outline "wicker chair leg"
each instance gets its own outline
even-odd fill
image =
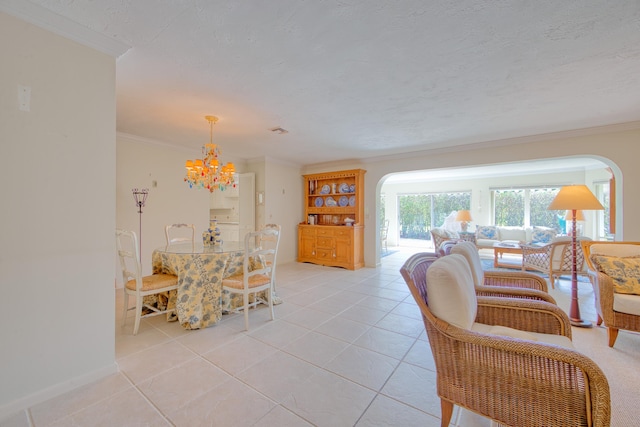
[[[603,321],[602,317],[598,314],[597,317],[597,326],[600,326],[601,325]]]
[[[448,427],[450,423],[452,417],[453,409],[454,406],[452,402],[441,399],[441,410],[442,416],[441,423],[441,427]]]
[[[609,347],[613,347],[616,340],[619,332],[618,328],[609,327],[607,328],[608,338],[608,343]]]

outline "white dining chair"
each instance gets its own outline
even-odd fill
[[[167,247],[173,244],[184,243],[188,243],[195,244],[195,228],[194,224],[187,224],[182,223],[178,224],[173,224],[165,226],[165,232]]]
[[[136,335],[139,329],[140,319],[171,312],[175,309],[163,309],[149,305],[144,303],[143,298],[147,296],[166,292],[177,289],[178,285],[178,280],[177,276],[168,274],[154,274],[147,276],[142,276],[138,240],[135,232],[117,229],[116,232],[116,239],[117,253],[119,258],[124,286],[124,297],[122,327],[126,322],[127,312],[130,310],[135,310],[135,321],[133,334]],[[129,308],[129,296],[134,296],[136,303],[134,307]],[[142,313],[143,307],[151,312],[144,315]]]
[[[260,242],[258,242],[259,246],[266,248],[271,248],[276,249],[272,256],[266,257],[265,258],[267,265],[271,265],[275,264],[278,251],[281,233],[281,226],[277,224],[270,223],[263,226],[262,229],[265,230],[271,229],[279,231],[278,232],[277,236],[271,235],[263,235]],[[274,304],[279,304],[283,301],[277,296],[277,282],[274,269],[273,276],[273,290]]]
[[[273,302],[273,287],[276,267],[277,245],[280,233],[278,228],[266,228],[261,230],[247,233],[244,239],[244,245],[243,272],[223,279],[222,284],[223,291],[243,295],[243,305],[234,310],[235,313],[244,310],[245,330],[249,330],[249,308],[254,307],[261,303],[268,304],[272,321],[274,319]],[[269,237],[276,239],[276,247],[264,247],[260,245]],[[258,294],[263,291],[267,291],[267,300],[262,299]],[[249,303],[249,295],[254,293],[254,301]],[[274,260],[268,264],[269,259]]]

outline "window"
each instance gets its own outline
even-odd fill
[[[606,209],[594,211],[596,215],[596,240],[613,240],[613,236],[611,232],[611,228],[610,217],[611,213],[610,208],[610,181],[595,182],[595,195],[604,207]]]
[[[400,234],[400,238],[430,240],[430,232],[431,228],[440,226],[444,224],[446,218],[454,211],[465,209],[470,209],[471,197],[471,192],[453,192],[449,193],[414,194],[398,196],[398,221]]]
[[[494,189],[492,192],[492,200],[494,215],[494,225],[503,226],[540,226],[554,228],[560,232],[564,232],[565,228],[564,212],[560,213],[546,209],[559,191],[559,187],[553,187],[509,189]]]

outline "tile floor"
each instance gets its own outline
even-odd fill
[[[304,426],[440,426],[440,406],[435,391],[435,372],[421,317],[399,272],[400,267],[413,250],[409,248],[383,258],[382,267],[353,271],[296,263],[279,266],[277,293],[285,302],[275,307],[276,321],[270,321],[266,307],[250,312],[250,332],[243,331],[243,315],[225,315],[217,326],[189,332],[176,323],[167,323],[163,315],[142,321],[138,336],[132,336],[133,323],[131,316],[123,329],[119,323],[123,293],[117,292],[116,357],[120,372],[102,380],[31,408],[0,424],[6,426]],[[456,425],[469,425],[455,412]]]

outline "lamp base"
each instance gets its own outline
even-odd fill
[[[570,319],[570,322],[572,326],[580,327],[585,328],[590,328],[594,325],[589,321],[588,321],[581,319]]]

